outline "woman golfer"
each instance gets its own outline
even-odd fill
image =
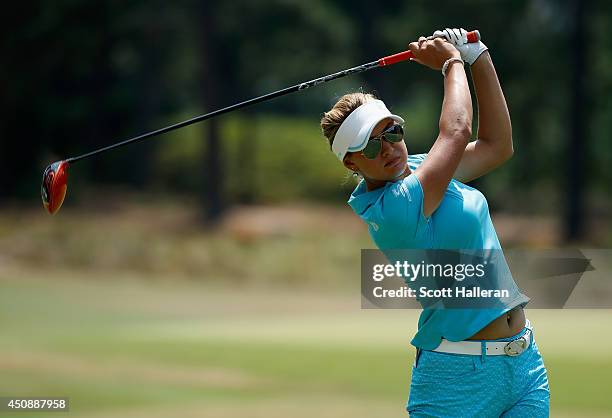
[[[380,249],[501,249],[483,194],[464,184],[489,172],[509,159],[513,153],[511,123],[505,100],[490,56],[484,43],[469,44],[464,29],[447,29],[408,45],[418,63],[443,73],[444,95],[439,124],[439,135],[427,154],[409,156],[404,140],[403,119],[389,112],[384,103],[369,94],[357,93],[344,95],[321,120],[321,127],[334,153],[345,166],[363,178],[351,195],[348,205],[367,223],[370,235]],[[412,417],[545,417],[549,415],[549,388],[546,370],[534,339],[533,331],[522,310],[529,300],[515,285],[509,298],[503,298],[499,309],[424,309],[419,319],[418,330],[411,343],[417,348],[407,409]],[[464,63],[470,64],[479,110],[477,140],[470,142],[473,110]]]

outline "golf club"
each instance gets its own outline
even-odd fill
[[[403,51],[365,64],[328,75],[292,86],[248,100],[178,123],[153,131],[74,157],[52,163],[44,170],[41,189],[41,195],[44,207],[51,214],[57,213],[63,202],[67,191],[67,171],[71,163],[120,147],[171,131],[235,110],[254,104],[262,102],[294,92],[299,91],[349,75],[364,72],[374,68],[392,65],[407,60],[413,56],[412,51]],[[471,43],[480,41],[480,33],[476,30],[467,33],[467,40]],[[432,35],[428,39],[433,39]]]

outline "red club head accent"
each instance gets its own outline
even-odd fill
[[[67,189],[67,171],[69,164],[65,161],[58,161],[48,166],[44,171],[41,189],[41,195],[44,207],[51,215],[57,212],[63,203]]]

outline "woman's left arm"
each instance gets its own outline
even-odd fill
[[[508,108],[492,61],[489,52],[485,50],[471,66],[473,80],[478,106],[478,122],[477,139],[468,144],[454,176],[458,180],[468,182],[486,174],[506,161],[513,155],[512,130]]]

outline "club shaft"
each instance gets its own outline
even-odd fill
[[[252,105],[276,98],[290,93],[302,90],[346,76],[363,72],[383,65],[380,59],[372,62],[338,72],[292,86],[248,100],[202,115],[153,131],[86,153],[79,156],[70,158],[64,161],[71,163],[114,149],[144,140],[148,138],[172,131],[226,113]]]

